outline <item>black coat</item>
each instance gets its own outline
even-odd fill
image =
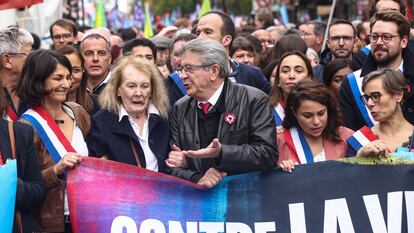
[[[237,84],[227,80],[227,89],[223,89],[225,92],[225,110],[220,117],[218,124],[217,137],[222,145],[221,156],[220,161],[214,161],[216,168],[229,174],[234,174],[269,169],[275,166],[278,156],[276,144],[275,131],[276,127],[274,121],[271,107],[269,101],[268,96],[260,90],[244,85]],[[173,110],[173,116],[171,120],[171,144],[175,144],[183,150],[196,150],[201,149],[198,127],[197,101],[189,96],[186,96],[177,101]],[[173,169],[172,174],[178,177],[189,180],[196,183],[210,167],[213,159],[195,159],[187,158],[188,164],[188,169],[179,168]],[[225,123],[225,116],[231,113],[236,117],[234,124]]]
[[[14,124],[14,130],[16,150],[17,168],[18,180],[16,198],[16,209],[20,211],[22,219],[23,228],[23,232],[31,233],[37,224],[35,219],[31,212],[33,211],[35,207],[41,203],[46,193],[46,189],[42,177],[38,157],[38,153],[33,141],[33,129],[28,125],[16,122]],[[0,147],[3,161],[13,158],[11,150],[8,127],[8,123],[5,119],[0,119]],[[15,225],[13,232],[17,232],[15,228]]]
[[[124,116],[120,122],[119,119],[119,115],[102,109],[92,117],[92,125],[86,141],[89,149],[90,156],[99,157],[106,155],[111,160],[137,166],[137,163],[132,149],[130,143],[130,139],[131,139],[138,154],[141,166],[145,168],[146,166],[144,153],[137,137],[132,127],[129,122],[128,118]],[[170,133],[168,121],[161,119],[161,117],[155,114],[150,114],[149,121],[149,144],[150,148],[158,160],[158,168],[160,172],[165,172],[165,160],[167,157],[170,149],[169,144],[169,139]]]
[[[270,94],[272,89],[270,83],[268,82],[260,69],[244,64],[235,62],[234,60],[231,60],[231,66],[233,70],[233,71],[230,75],[230,76],[234,76],[237,83],[246,85],[257,88],[261,90],[267,94]]]

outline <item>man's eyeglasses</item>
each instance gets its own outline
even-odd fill
[[[18,52],[14,53],[5,53],[12,56],[16,56],[20,55],[25,56],[27,57],[29,54],[30,53],[21,52]]]
[[[352,36],[331,36],[330,35],[329,40],[336,42],[339,42],[342,38],[344,42],[350,42],[355,38]]]
[[[54,35],[52,36],[53,40],[59,40],[64,39],[64,40],[72,38],[74,36],[71,34],[63,34],[59,35]]]
[[[377,92],[372,92],[370,95],[366,94],[365,94],[361,96],[361,99],[366,105],[368,102],[370,98],[374,103],[378,103],[379,102],[382,95],[380,92],[376,91]]]
[[[184,71],[187,73],[192,73],[196,70],[202,68],[208,67],[212,65],[213,64],[207,64],[195,65],[187,64],[189,65],[179,66],[177,69],[177,71],[181,72]]]
[[[381,39],[384,43],[388,43],[395,37],[400,37],[400,35],[383,34],[381,35],[375,34],[371,34],[370,37],[370,41],[373,42],[377,42],[380,37]]]

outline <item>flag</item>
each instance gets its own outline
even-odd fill
[[[107,26],[106,18],[105,13],[104,0],[97,0],[96,5],[96,9],[95,20],[94,27],[97,28],[102,27],[106,28]]]
[[[405,0],[407,12],[406,11],[406,15],[408,19],[408,20],[412,21],[413,19],[413,14],[410,2],[409,0]]]
[[[12,160],[7,162],[6,164],[0,167],[0,227],[0,232],[12,232],[13,223],[14,217],[15,201],[17,186],[17,167],[16,160]]]
[[[44,0],[0,0],[0,10],[11,9],[17,8],[21,8],[44,2],[42,1]]]
[[[203,2],[201,8],[199,12],[198,19],[202,18],[200,17],[202,16],[206,13],[210,11],[211,11],[211,9],[210,0],[203,0]]]
[[[148,3],[146,3],[145,12],[145,18],[144,33],[144,37],[149,39],[149,38],[153,37],[154,33],[153,31],[151,19],[149,11],[149,7],[150,7]]]

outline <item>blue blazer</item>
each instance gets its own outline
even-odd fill
[[[236,82],[242,84],[243,84],[257,88],[261,90],[266,94],[270,94],[272,89],[270,84],[265,77],[260,69],[244,64],[235,62],[234,60],[231,60],[231,66],[233,70],[233,72],[228,76],[232,76],[235,77]]]
[[[87,143],[90,155],[94,157],[100,157],[107,155],[111,160],[137,166],[137,163],[131,146],[130,141],[131,139],[137,152],[142,167],[146,168],[145,156],[138,138],[135,133],[126,116],[120,121],[118,115],[102,109],[92,117],[92,125],[88,136],[87,137]],[[170,132],[168,121],[160,118],[160,116],[154,114],[150,114],[149,121],[149,144],[150,148],[158,160],[158,168],[161,173],[166,171],[165,161],[170,150],[169,142]]]

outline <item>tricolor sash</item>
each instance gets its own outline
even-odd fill
[[[377,123],[373,118],[365,103],[361,100],[362,92],[361,90],[363,78],[361,76],[360,78],[361,70],[359,70],[349,74],[347,78],[348,78],[350,87],[354,98],[354,100],[359,111],[362,115],[365,121],[366,125],[370,128],[374,126]]]
[[[6,103],[7,111],[7,115],[13,122],[18,120],[19,117],[17,115],[14,111],[12,107],[11,107],[9,103]]]
[[[76,151],[60,129],[52,117],[41,107],[36,108],[27,110],[21,117],[23,119],[29,121],[36,131],[55,163],[59,162],[61,158],[69,152],[76,152]]]
[[[357,151],[362,147],[370,142],[377,140],[378,140],[378,137],[373,133],[371,129],[366,126],[363,127],[357,131],[351,136],[347,139],[348,144],[356,151]]]
[[[368,56],[371,50],[371,44],[368,44],[368,45],[361,49],[361,50],[364,54]]]
[[[284,109],[280,103],[277,106],[272,108],[273,112],[274,119],[277,126],[282,126],[283,120],[285,116],[285,112]]]
[[[182,82],[181,78],[177,71],[175,71],[168,76],[169,77],[176,83],[176,84],[180,90],[181,92],[184,96],[188,94],[187,93],[183,83]]]
[[[283,132],[285,140],[290,150],[296,161],[300,164],[310,164],[314,163],[313,156],[311,149],[304,136],[300,129],[295,127],[293,127],[288,130],[286,130]]]

